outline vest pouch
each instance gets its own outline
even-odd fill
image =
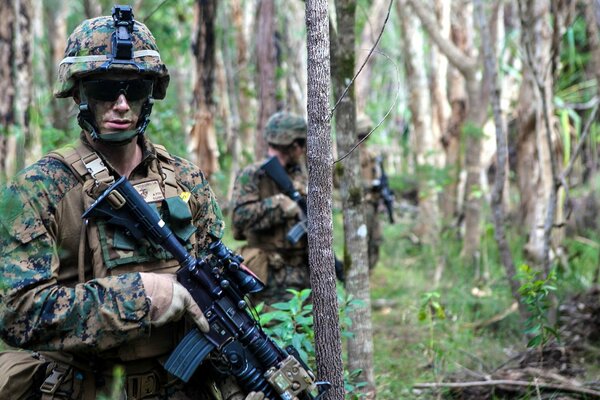
[[[195,233],[196,228],[192,223],[192,214],[188,203],[179,196],[175,196],[163,200],[162,206],[163,214],[163,218],[172,231],[183,241],[187,241]]]
[[[46,369],[48,362],[43,359],[36,353],[28,351],[15,351],[0,352],[0,399],[12,399],[17,400],[34,398],[39,389],[39,385],[44,381]]]
[[[253,272],[254,272],[263,283],[267,284],[268,282],[270,268],[278,268],[278,266],[272,265],[271,259],[274,258],[269,254],[273,252],[267,252],[266,250],[255,247],[243,246],[238,251],[244,260],[244,264]]]

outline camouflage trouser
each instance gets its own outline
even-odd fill
[[[377,264],[379,257],[379,252],[382,241],[382,230],[378,210],[378,203],[372,202],[368,202],[365,214],[368,236],[368,249],[369,269],[372,270]]]

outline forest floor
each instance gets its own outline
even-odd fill
[[[416,243],[410,232],[409,220],[384,226],[385,240],[381,250],[381,259],[371,276],[373,315],[374,356],[377,393],[379,399],[567,399],[600,399],[600,290],[589,284],[595,263],[588,266],[575,265],[569,274],[564,274],[566,288],[558,293],[560,342],[552,339],[542,352],[539,348],[528,349],[526,336],[502,269],[494,260],[493,239],[490,228],[483,235],[480,268],[465,268],[459,261],[452,238],[434,250],[424,248]],[[436,270],[442,263],[444,267],[438,284],[434,283]]]

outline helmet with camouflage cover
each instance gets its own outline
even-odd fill
[[[364,114],[360,114],[357,118],[356,123],[356,132],[357,136],[366,136],[373,128],[373,122],[368,115]]]
[[[64,57],[59,66],[58,77],[54,95],[59,98],[75,96],[79,106],[78,122],[81,127],[90,134],[94,141],[99,140],[109,144],[118,145],[129,143],[134,137],[143,135],[149,123],[154,99],[164,99],[169,81],[169,74],[166,66],[162,63],[154,37],[145,25],[134,20],[131,6],[113,6],[112,17],[104,16],[86,20],[77,27],[69,37]],[[86,83],[91,87],[90,79],[95,79],[99,75],[104,75],[114,73],[119,74],[131,72],[150,83],[145,94],[142,90],[143,102],[138,119],[137,126],[132,130],[112,132],[101,132],[97,125],[93,107],[90,103],[85,89]],[[106,92],[100,85],[100,91]]]
[[[264,131],[264,138],[267,143],[274,145],[290,145],[297,139],[302,139],[306,140],[307,134],[307,125],[305,120],[303,117],[287,112],[277,112],[268,119]]]
[[[164,99],[170,78],[168,71],[159,54],[155,39],[150,31],[143,23],[133,20],[133,14],[131,14],[132,30],[130,37],[132,45],[131,51],[125,59],[116,55],[115,42],[113,37],[116,33],[116,20],[113,9],[113,16],[103,16],[86,20],[77,27],[69,37],[63,59],[59,66],[57,82],[55,86],[54,97],[63,98],[72,96],[77,81],[86,76],[108,71],[129,71],[138,72],[142,75],[154,78],[153,98]]]

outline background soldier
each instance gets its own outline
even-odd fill
[[[376,266],[379,256],[379,251],[382,241],[382,231],[381,222],[379,216],[379,209],[381,202],[380,184],[381,172],[377,162],[377,155],[366,146],[366,141],[359,146],[359,156],[361,167],[361,174],[366,206],[365,213],[368,235],[368,246],[369,268],[371,270]],[[358,139],[361,140],[373,129],[373,122],[367,115],[362,114],[357,117],[356,130]]]
[[[289,230],[303,217],[301,209],[296,202],[284,194],[275,182],[261,167],[265,162],[261,161],[244,168],[237,176],[233,191],[232,202],[233,215],[232,220],[234,239],[248,241],[240,250],[246,265],[254,271],[266,285],[266,289],[255,297],[255,301],[264,301],[268,304],[289,299],[292,295],[285,290],[291,288],[298,290],[310,287],[306,234],[294,245],[286,237]],[[287,112],[279,112],[269,118],[264,131],[264,137],[268,145],[268,155],[276,157],[284,168],[294,187],[302,196],[306,196],[308,179],[305,161],[307,125],[304,118]]]
[[[85,21],[71,33],[60,68],[55,97],[72,97],[79,106],[78,120],[83,130],[79,140],[72,145],[51,153],[19,173],[3,194],[0,204],[0,263],[3,269],[0,297],[0,336],[9,345],[39,352],[5,352],[0,354],[0,398],[96,399],[100,394],[111,395],[115,367],[123,369],[124,388],[121,398],[148,399],[208,399],[214,391],[207,371],[197,373],[186,385],[165,372],[161,364],[191,325],[181,318],[185,313],[203,331],[208,331],[208,323],[188,292],[175,280],[174,273],[179,266],[169,253],[160,250],[147,241],[137,241],[120,228],[98,221],[82,221],[81,215],[118,176],[126,176],[147,201],[157,206],[164,219],[197,257],[203,256],[203,249],[222,234],[223,225],[221,212],[202,172],[192,163],[170,154],[161,146],[152,144],[144,135],[154,99],[164,99],[170,75],[161,60],[154,38],[144,24],[134,21],[130,7],[116,7],[112,17],[101,17]],[[236,389],[228,384],[225,398],[231,398]]]

